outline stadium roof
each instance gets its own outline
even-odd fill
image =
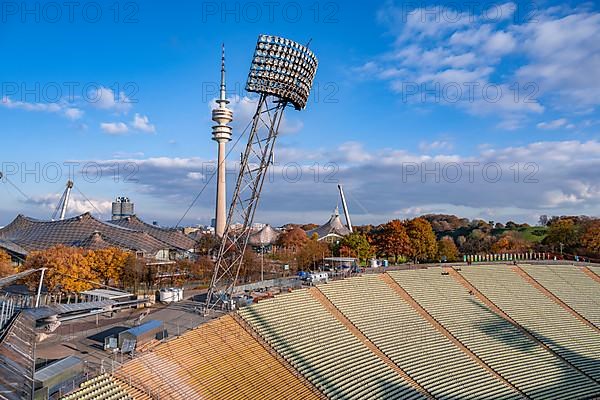
[[[181,230],[172,228],[163,228],[144,222],[135,215],[123,218],[118,220],[110,221],[110,223],[122,227],[138,231],[145,232],[169,245],[170,246],[182,250],[193,250],[195,245],[195,241],[184,234]]]
[[[134,229],[95,219],[89,212],[75,217],[58,221],[43,221],[19,215],[9,224],[0,230],[0,247],[4,247],[3,243],[7,243],[7,248],[15,250],[21,249],[28,252],[46,249],[53,246],[60,245],[79,247],[96,250],[111,247],[115,247],[143,253],[149,256],[155,256],[160,250],[175,249],[181,249],[172,243],[162,240],[168,237],[170,233],[160,234],[161,228],[156,228],[151,231],[147,229]]]
[[[341,221],[338,208],[336,207],[331,217],[328,222],[315,229],[308,231],[307,234],[310,238],[315,232],[318,236],[318,239],[321,240],[327,237],[333,236],[342,237],[347,235],[351,232]]]

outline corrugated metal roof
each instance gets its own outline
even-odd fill
[[[146,223],[140,219],[135,215],[132,216],[113,221],[109,223],[124,228],[145,232],[153,236],[175,248],[182,250],[192,250],[195,245],[195,241],[178,229],[170,228],[164,228]]]
[[[81,363],[81,359],[75,356],[69,356],[58,361],[35,372],[34,377],[36,381],[44,382],[53,377],[62,373],[66,370]]]
[[[159,320],[149,320],[143,324],[133,328],[131,328],[126,331],[122,332],[122,333],[126,332],[133,335],[138,336],[145,333],[159,328],[163,326],[163,322]]]
[[[54,304],[47,307],[51,308],[60,314],[82,311],[107,308],[111,306],[116,303],[114,300],[103,300],[101,301],[90,302],[67,304]]]
[[[81,292],[81,294],[107,299],[109,300],[119,298],[131,296],[131,294],[127,292],[115,290],[105,289],[93,289],[85,291]]]

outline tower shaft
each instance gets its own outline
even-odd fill
[[[225,231],[226,221],[226,167],[225,163],[226,151],[226,141],[218,141],[218,156],[217,179],[216,205],[215,224],[215,233],[218,237],[222,237]]]

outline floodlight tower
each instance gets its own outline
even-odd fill
[[[271,162],[275,143],[286,106],[291,105],[297,110],[305,108],[316,72],[318,64],[317,58],[308,47],[281,37],[266,35],[259,35],[246,85],[246,91],[259,94],[256,110],[250,125],[248,140],[240,161],[240,168],[216,262],[207,296],[205,313],[219,305],[232,305],[232,297],[244,256],[268,166]],[[232,229],[232,224],[237,221],[241,222],[239,228]]]

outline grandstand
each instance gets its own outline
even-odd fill
[[[391,276],[422,306],[439,322],[445,327],[462,343],[471,350],[485,363],[530,398],[553,399],[581,398],[593,394],[597,388],[595,382],[585,376],[558,357],[545,349],[512,324],[489,309],[465,287],[450,275],[442,275],[438,267],[420,270],[403,272],[390,272]]]
[[[102,382],[113,379],[107,396],[67,398],[121,399],[357,399],[591,399],[600,398],[600,333],[596,328],[597,296],[600,282],[588,271],[575,266],[539,266],[480,265],[397,271],[366,275],[295,291],[268,299],[212,321],[164,343],[126,363],[112,375],[101,378]],[[91,392],[88,384],[80,390]]]
[[[270,353],[230,315],[207,323],[160,346],[153,351],[136,358],[119,370],[116,375],[124,381],[143,382],[144,388],[154,396],[164,399],[186,399],[207,398],[224,400],[270,398],[297,400],[320,399],[320,393],[314,390],[303,380],[292,374],[275,356]]]
[[[522,269],[539,283],[565,303],[576,312],[600,329],[600,285],[589,285],[590,277],[584,273],[584,271],[578,268],[566,268],[559,266],[544,266],[531,265],[522,267]]]
[[[408,304],[404,301],[376,274],[359,277],[318,287],[351,322],[404,371],[413,378],[435,398],[455,397],[464,398],[471,398],[477,395],[485,395],[498,398],[519,398],[517,392],[506,386],[479,365],[475,363],[446,337],[437,331]]]
[[[337,320],[306,290],[301,290],[280,296],[240,310],[240,315],[283,356],[329,398],[403,398],[408,399],[425,398],[420,393],[398,375],[354,336]]]

